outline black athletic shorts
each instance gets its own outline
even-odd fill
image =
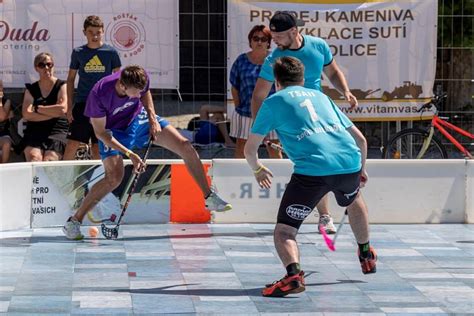
[[[46,151],[53,151],[57,153],[62,156],[64,154],[65,148],[65,144],[64,142],[57,139],[50,139],[50,138],[42,140],[34,139],[23,138],[22,143],[24,147],[24,148],[28,146],[41,149],[41,150]]]
[[[290,181],[287,186],[281,201],[278,214],[277,222],[291,226],[298,229],[306,218],[313,210],[322,197],[329,192],[333,192],[339,205],[345,207],[351,204],[357,196],[359,191],[360,179],[360,171],[354,173],[326,176],[310,176],[298,174],[293,174]]]
[[[70,124],[67,139],[78,141],[84,143],[89,144],[89,139],[92,144],[97,144],[98,140],[95,134],[91,123],[88,117],[84,115],[85,106],[85,102],[81,102],[74,105],[72,114],[74,121]]]

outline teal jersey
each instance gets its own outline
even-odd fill
[[[328,45],[323,39],[316,37],[303,35],[303,45],[298,49],[290,49],[282,50],[279,48],[275,48],[270,55],[267,56],[260,72],[259,77],[271,82],[274,82],[273,66],[276,59],[285,56],[297,57],[305,66],[305,72],[304,76],[305,80],[304,86],[312,89],[321,90],[321,77],[324,66],[328,65],[332,62],[333,58],[332,54]]]
[[[294,163],[294,173],[312,176],[323,176],[358,172],[361,168],[361,152],[354,139],[346,129],[354,125],[347,116],[343,114],[334,102],[320,91],[299,86],[289,86],[266,99],[259,110],[251,131],[253,134],[267,135],[271,130],[275,130],[289,159]]]

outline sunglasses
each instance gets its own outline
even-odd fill
[[[54,63],[50,62],[45,63],[43,62],[39,62],[36,66],[41,69],[43,69],[47,67],[51,69],[52,68],[54,67]]]
[[[254,36],[252,37],[252,41],[257,42],[268,42],[269,38],[268,40],[268,37],[264,37]]]

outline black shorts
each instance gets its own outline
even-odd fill
[[[65,149],[65,144],[64,142],[57,139],[50,139],[40,140],[25,138],[23,138],[22,143],[24,147],[25,148],[29,146],[34,148],[38,148],[44,151],[53,151],[61,155],[61,157],[64,153]]]
[[[286,188],[280,204],[278,215],[277,222],[291,226],[298,229],[306,218],[313,210],[322,197],[329,192],[333,192],[339,205],[345,207],[351,204],[357,196],[359,191],[360,179],[360,171],[354,173],[326,176],[310,176],[298,174],[293,174]]]
[[[98,140],[95,134],[91,123],[90,122],[89,117],[84,116],[85,104],[86,103],[82,102],[74,105],[72,113],[73,118],[73,122],[69,125],[69,129],[67,139],[73,140],[88,144],[90,140],[92,144],[97,144]]]

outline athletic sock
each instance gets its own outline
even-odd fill
[[[359,257],[365,259],[369,258],[370,255],[371,257],[370,250],[370,245],[368,241],[367,243],[363,244],[358,244],[359,248]]]
[[[73,220],[73,216],[70,216],[67,221],[68,222],[72,221]],[[81,225],[82,223],[82,221],[79,221],[76,217],[75,220],[79,222]]]
[[[300,268],[300,264],[298,263],[290,263],[286,268],[288,277],[289,276],[293,276],[299,274],[301,270]]]

